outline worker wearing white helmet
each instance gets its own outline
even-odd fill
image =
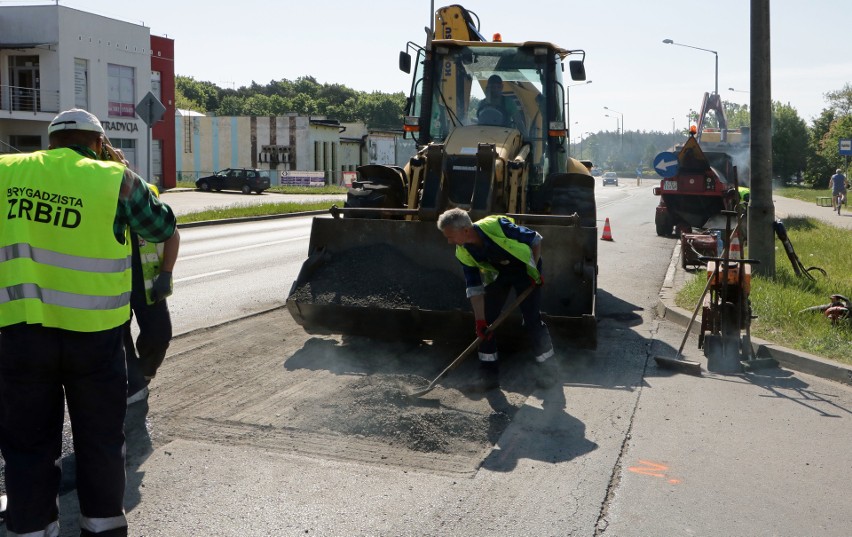
[[[127,384],[122,327],[130,316],[131,264],[127,229],[153,242],[163,242],[177,235],[174,212],[154,197],[143,180],[129,169],[121,154],[108,146],[100,121],[83,109],[71,109],[56,116],[48,127],[49,149],[0,157],[0,255],[0,392],[4,411],[0,413],[0,446],[5,463],[7,502],[5,521],[8,535],[59,535],[58,495],[61,475],[57,459],[61,452],[64,411],[66,404],[73,428],[81,535],[127,536],[127,523],[124,511],[125,469],[124,421],[126,412]]]

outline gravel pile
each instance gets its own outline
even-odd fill
[[[300,282],[290,298],[297,302],[320,304],[332,304],[345,306],[395,308],[405,309],[414,307],[422,309],[443,311],[457,309],[469,309],[469,302],[465,295],[464,284],[460,267],[457,273],[440,270],[424,270],[421,266],[389,245],[374,245],[332,254],[304,282]]]

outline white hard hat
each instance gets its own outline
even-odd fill
[[[51,122],[48,128],[48,134],[62,130],[81,130],[95,132],[101,134],[105,134],[103,127],[97,117],[87,111],[82,109],[75,108],[59,113]]]

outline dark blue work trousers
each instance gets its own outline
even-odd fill
[[[485,316],[489,326],[498,318],[506,304],[510,291],[514,290],[516,297],[526,290],[532,283],[525,271],[501,271],[496,280],[485,287]],[[537,357],[551,350],[552,344],[548,329],[542,319],[540,311],[542,292],[542,287],[537,287],[532,292],[519,306],[523,317],[525,331],[530,341],[533,353]],[[484,355],[496,354],[499,328],[493,337],[480,343],[479,354]]]
[[[125,484],[124,425],[127,391],[125,362],[121,327],[99,332],[83,333],[23,323],[0,328],[0,448],[5,461],[5,475],[8,500],[6,522],[8,530],[21,534],[40,531],[58,520],[58,496],[65,403],[70,417],[76,463],[76,485],[82,517],[101,527],[113,528],[107,535],[127,535],[123,506]]]
[[[130,320],[124,327],[124,345],[126,350],[128,379],[128,394],[132,394],[147,385],[149,380],[156,376],[156,372],[163,362],[172,338],[172,326],[167,301],[162,300],[149,305],[145,300],[144,294],[134,291],[131,296],[131,302],[132,312],[138,326],[139,332],[134,345],[131,329]]]

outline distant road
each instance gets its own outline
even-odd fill
[[[329,200],[345,200],[345,194],[335,195],[287,194],[282,194],[266,192],[262,194],[251,194],[247,195],[236,192],[204,192],[193,190],[179,190],[169,191],[162,194],[163,201],[170,205],[177,216],[205,210],[233,206],[247,206],[268,203],[277,203],[289,201],[308,203]]]

